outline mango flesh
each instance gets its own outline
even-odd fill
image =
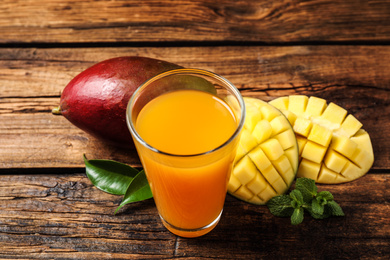
[[[297,177],[305,177],[314,179],[318,183],[334,184],[348,182],[356,179],[366,174],[373,164],[374,156],[371,141],[367,132],[362,128],[362,123],[357,120],[353,115],[347,113],[345,109],[333,103],[327,104],[326,100],[314,96],[308,97],[304,95],[294,95],[286,97],[281,97],[271,101],[269,103],[277,108],[285,114],[293,127],[297,140],[299,148],[299,165]]]
[[[85,70],[72,79],[64,89],[61,96],[59,108],[53,110],[53,114],[60,114],[67,118],[70,122],[81,129],[98,138],[118,146],[133,147],[132,139],[126,124],[126,109],[129,99],[137,88],[148,79],[158,74],[169,70],[183,68],[175,64],[160,60],[143,57],[137,57],[127,56],[114,58],[102,61]]]
[[[288,190],[295,178],[298,167],[298,145],[292,128],[287,118],[277,109],[265,102],[255,98],[244,97],[244,101],[246,106],[246,117],[237,150],[232,173],[228,183],[228,192],[235,197],[253,204],[263,205],[274,196],[282,194]]]

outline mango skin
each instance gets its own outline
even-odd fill
[[[120,147],[129,147],[134,148],[132,138],[126,124],[126,107],[132,95],[137,88],[148,79],[161,73],[169,70],[182,68],[181,66],[164,61],[145,57],[127,56],[105,60],[98,63],[83,71],[70,81],[64,89],[61,95],[58,114],[59,113],[69,120],[74,125],[99,139]]]

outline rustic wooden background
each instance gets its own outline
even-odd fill
[[[218,1],[124,1],[58,0],[25,1],[2,0],[0,4],[0,259],[92,259],[165,258],[282,259],[388,259],[390,252],[390,209],[389,205],[390,137],[390,2],[384,0],[372,1],[318,1],[277,0],[241,1],[228,0]],[[82,155],[95,159],[113,159],[137,167],[141,166],[135,152],[106,145],[73,126],[65,118],[51,115],[51,109],[58,105],[61,91],[71,79],[83,70],[101,60],[126,55],[144,56],[166,60],[187,67],[207,69],[222,75],[234,83],[244,96],[254,96],[268,101],[280,96],[295,94],[314,95],[339,104],[357,117],[371,136],[375,157],[374,165],[367,175],[351,183],[339,185],[320,185],[320,190],[330,190],[346,213],[345,217],[316,221],[307,216],[300,226],[291,226],[288,219],[273,217],[266,207],[250,205],[228,195],[222,221],[212,233],[197,239],[184,239],[168,233],[160,222],[152,200],[128,205],[117,215],[112,215],[122,198],[98,191],[86,178]]]

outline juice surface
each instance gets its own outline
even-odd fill
[[[204,227],[217,219],[222,210],[226,194],[227,184],[235,154],[234,141],[225,148],[217,151],[212,154],[190,157],[173,157],[180,165],[173,163],[167,163],[169,156],[154,153],[138,143],[137,148],[152,190],[155,202],[161,217],[170,224],[180,229],[196,229]],[[203,153],[214,149],[225,143],[233,134],[238,124],[229,106],[222,100],[209,93],[193,90],[179,90],[162,95],[148,103],[139,114],[135,126],[138,133],[147,143],[161,151],[173,154],[186,155]]]
[[[233,134],[237,126],[235,118],[229,106],[223,101],[217,97],[209,93],[195,90],[181,90],[167,93],[151,101],[143,108],[138,116],[136,123],[136,130],[145,142],[161,151],[173,154],[184,155],[203,153],[218,147],[228,140]]]

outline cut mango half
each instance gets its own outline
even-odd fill
[[[353,115],[347,113],[347,110],[333,103],[327,104],[326,100],[313,96],[309,97],[302,95],[293,95],[278,98],[269,102],[272,105],[280,110],[289,120],[294,130],[299,148],[299,164],[297,177],[305,177],[313,179],[318,183],[334,184],[348,182],[356,179],[366,174],[371,167],[374,161],[373,149],[369,135],[362,127],[362,123],[357,120]]]
[[[261,100],[256,98],[244,97],[244,101],[246,106],[246,117],[237,150],[232,173],[228,183],[228,192],[238,198],[253,204],[263,205],[270,199],[275,196],[283,194],[288,190],[295,178],[298,167],[298,146],[293,129],[288,120],[278,109]]]

